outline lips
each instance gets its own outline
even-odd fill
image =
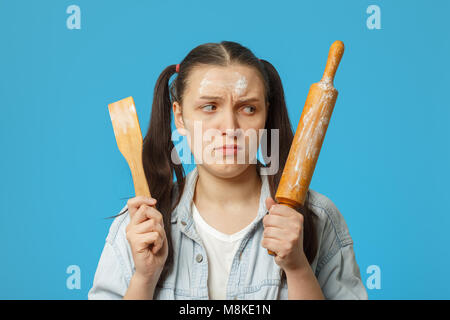
[[[220,147],[216,147],[215,149],[218,150],[222,149],[225,150],[229,149],[233,150],[234,149],[238,150],[242,149],[241,147],[235,144],[226,144],[228,145],[224,145]]]
[[[216,152],[220,153],[226,156],[237,155],[240,149],[241,151],[242,147],[236,144],[227,144],[219,147],[217,147],[215,148]]]

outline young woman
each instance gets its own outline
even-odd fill
[[[87,296],[91,299],[367,299],[367,294],[361,280],[353,249],[353,243],[344,219],[332,201],[320,193],[310,189],[304,206],[296,210],[276,203],[274,197],[293,138],[280,77],[274,67],[267,61],[258,59],[250,50],[234,42],[224,41],[220,43],[207,43],[194,48],[180,64],[167,67],[159,77],[155,86],[150,125],[144,140],[143,163],[152,198],[140,196],[130,199],[112,224],[95,274],[93,286]],[[186,136],[197,166],[186,176],[174,148],[171,129],[172,111],[178,133]],[[263,154],[270,154],[274,142],[278,147],[277,160],[264,165],[257,160],[248,132],[259,132],[265,130],[268,145],[261,144]],[[272,174],[266,174],[273,162],[278,162],[278,169]],[[278,136],[274,139],[270,132],[278,129]],[[169,86],[169,80],[175,72],[177,76]],[[257,135],[257,146],[262,142]]]

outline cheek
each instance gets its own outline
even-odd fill
[[[260,128],[260,129],[264,129],[266,120],[267,120],[267,113],[265,112],[261,112],[258,117],[256,117],[254,126]]]
[[[190,148],[196,159],[203,158],[206,151],[210,153],[215,143],[220,136],[220,132],[214,124],[207,121],[195,121],[195,125],[192,121],[187,127],[188,135],[188,143]]]

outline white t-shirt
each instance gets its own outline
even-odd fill
[[[253,221],[243,229],[235,233],[230,235],[220,232],[211,226],[202,218],[193,201],[192,202],[192,206],[193,218],[197,232],[202,240],[205,248],[208,260],[208,282],[209,298],[216,300],[226,300],[226,295],[227,283],[232,262],[235,254],[243,238],[252,226]]]

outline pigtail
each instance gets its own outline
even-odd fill
[[[179,164],[172,162],[172,152],[174,149],[174,145],[171,139],[172,134],[171,125],[171,113],[172,105],[169,86],[169,81],[171,77],[176,71],[176,65],[172,65],[163,70],[156,82],[154,91],[150,123],[148,130],[143,140],[143,147],[142,158],[144,170],[152,197],[157,200],[156,208],[163,216],[165,232],[167,237],[169,250],[167,260],[159,282],[163,281],[173,264],[173,248],[171,234],[171,214],[176,203],[178,203],[181,196],[181,192],[175,192],[183,188],[185,179],[184,170],[180,161],[175,161]],[[177,193],[179,199],[174,203],[172,200]],[[174,182],[174,171],[177,179],[176,184]],[[176,153],[174,156],[179,157]]]
[[[266,126],[266,130],[279,129],[279,170],[273,177],[274,181],[272,193],[275,193],[277,187],[281,179],[283,169],[288,156],[293,139],[293,133],[286,106],[284,91],[280,77],[278,73],[271,63],[265,60],[260,59],[260,62],[263,64],[263,68],[267,75],[269,86],[268,95],[269,109],[267,117]],[[271,154],[271,137],[269,133],[267,140],[267,146],[268,150],[263,154]]]
[[[294,136],[289,118],[285,100],[284,92],[280,76],[271,63],[265,60],[260,60],[268,77],[269,85],[270,86],[268,99],[270,104],[266,125],[266,129],[279,129],[279,170],[275,175],[269,176],[270,186],[272,198],[274,198],[278,187]],[[303,207],[297,209],[304,217],[304,240],[303,245],[305,254],[310,264],[314,261],[318,249],[317,234],[314,221],[315,215],[313,211],[308,206],[310,194],[309,189]],[[270,137],[269,135],[267,146],[270,153]]]

